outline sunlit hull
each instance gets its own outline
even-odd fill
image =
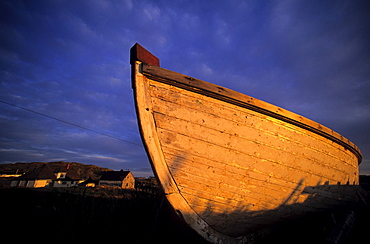
[[[361,160],[361,153],[355,145],[337,133],[313,121],[278,107],[228,89],[163,69],[155,65],[145,64],[146,58],[133,58],[133,84],[140,131],[155,173],[171,205],[184,219],[190,226],[206,239],[214,243],[237,243],[248,242],[254,232],[288,219],[345,205],[353,201],[358,180],[358,165]],[[142,52],[141,46],[136,46],[134,52]]]

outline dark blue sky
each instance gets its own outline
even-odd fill
[[[292,111],[314,120],[338,132],[352,141],[362,150],[364,158],[360,173],[370,173],[370,1],[175,1],[34,1],[0,0],[0,100],[13,104],[137,144],[141,145],[135,114],[130,78],[129,50],[137,41],[160,59],[162,67],[233,89]],[[136,177],[152,175],[143,147],[121,141],[5,104],[0,102],[0,163],[65,160],[97,165],[114,169],[131,169]]]

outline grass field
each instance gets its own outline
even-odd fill
[[[20,242],[25,241],[57,242],[90,243],[108,242],[131,243],[183,243],[202,244],[207,243],[182,222],[164,199],[162,193],[156,188],[151,188],[136,190],[127,190],[115,188],[82,188],[0,188],[0,211],[2,223],[1,231],[3,239]],[[331,215],[327,215],[320,219],[314,219],[298,224],[294,223],[280,226],[275,232],[259,243],[276,243],[280,241],[287,243],[326,243],[325,238],[330,231]],[[366,231],[368,228],[369,210],[362,210],[353,229],[347,243],[367,243],[368,239]]]
[[[102,188],[74,188],[56,189],[0,188],[2,229],[2,238],[9,238],[9,240],[30,241],[59,241],[93,243],[111,241],[125,243],[203,243],[202,239],[177,220],[165,201],[161,201],[163,197],[157,190],[129,190]]]

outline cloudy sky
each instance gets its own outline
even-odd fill
[[[364,157],[361,167],[361,173],[370,175],[370,1],[237,1],[179,1],[173,0],[153,1],[110,1],[106,0],[76,1],[34,1],[0,0],[0,163],[65,160],[97,165],[117,170],[128,169],[133,171],[135,176],[147,176],[152,174],[138,131],[130,80],[129,48],[138,42],[160,58],[162,67],[220,85],[266,101],[310,118],[338,132],[352,141],[361,149]]]

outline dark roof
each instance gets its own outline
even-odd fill
[[[26,173],[23,175],[17,178],[18,179],[23,180],[27,180],[44,179],[49,179],[53,180],[56,179],[53,168],[47,165],[44,165],[44,166],[31,171]]]
[[[88,179],[81,183],[79,184],[81,185],[85,185],[89,183],[93,183],[98,184],[98,180],[93,180],[90,176]]]
[[[130,172],[131,171],[126,171],[120,170],[122,171],[108,171],[104,172],[100,179],[101,180],[121,181],[122,180],[126,178],[126,177]]]
[[[80,180],[81,178],[75,171],[68,169],[64,167],[53,167],[46,164],[44,166],[30,171],[21,176],[15,179],[23,180],[27,180],[46,179],[57,180],[55,173],[62,172],[67,173],[65,178],[63,179],[57,179],[60,180],[68,181],[73,180]]]
[[[76,172],[70,171],[66,174],[65,178],[60,178],[56,180],[65,181],[72,181],[81,180],[81,178]],[[63,170],[62,172],[64,172]]]

